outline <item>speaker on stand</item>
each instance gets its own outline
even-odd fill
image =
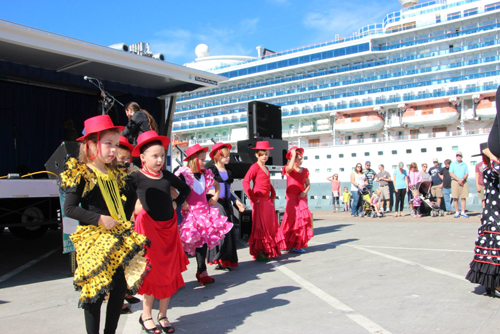
[[[71,157],[78,159],[80,144],[79,142],[67,141],[62,143],[54,152],[45,164],[46,170],[58,175],[64,171],[64,165],[67,160]],[[56,179],[57,177],[49,173],[49,178]]]

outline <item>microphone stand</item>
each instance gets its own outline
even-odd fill
[[[104,88],[101,80],[88,77],[87,76],[87,81],[99,89],[101,93],[101,95],[102,101],[101,99],[102,113],[103,115],[108,114],[109,111],[113,106],[115,102],[122,106],[122,107],[125,105],[113,97],[111,94],[104,90]],[[93,81],[96,79],[97,83]],[[108,99],[110,100],[112,101],[108,101]]]

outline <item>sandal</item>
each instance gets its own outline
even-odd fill
[[[142,314],[141,314],[139,319],[139,323],[140,323],[144,331],[149,334],[160,334],[161,332],[156,326],[156,324],[154,328],[149,328],[149,329],[145,327],[144,322],[146,322],[150,320],[152,321],[154,319],[150,318],[143,320],[142,318]]]
[[[170,324],[170,326],[165,326],[165,327],[161,324],[161,320],[165,320],[170,323],[168,319],[166,316],[165,317],[159,318],[158,317],[158,322],[163,331],[163,332],[168,333],[174,333],[175,331],[175,327]],[[159,317],[159,315],[157,316]]]

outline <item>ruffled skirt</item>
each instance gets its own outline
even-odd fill
[[[167,221],[154,221],[144,209],[136,218],[135,227],[136,232],[146,236],[152,242],[147,249],[145,257],[150,269],[145,276],[143,284],[139,288],[138,294],[152,295],[158,299],[162,299],[170,297],[181,287],[185,285],[182,274],[187,268],[189,261],[183,250],[179,235],[177,223],[177,216],[175,212],[173,218]]]
[[[237,243],[236,234],[234,226],[229,232],[220,240],[219,245],[208,251],[207,258],[207,262],[211,264],[219,264],[225,267],[238,267]],[[219,199],[216,205],[222,215],[227,216],[228,220],[229,221],[233,222],[232,207],[231,201],[226,199]]]
[[[75,247],[78,266],[74,275],[74,285],[80,291],[79,306],[95,302],[101,295],[109,292],[113,287],[112,279],[116,271],[120,267],[124,268],[128,287],[131,294],[135,294],[144,277],[136,272],[143,273],[147,265],[142,252],[149,242],[145,236],[136,233],[132,230],[131,223],[127,221],[110,230],[106,230],[102,225],[79,225],[76,232],[69,236]],[[134,270],[126,270],[132,263]]]
[[[255,258],[262,252],[269,257],[273,257],[281,255],[281,249],[286,249],[283,235],[279,227],[274,205],[272,200],[270,198],[258,197],[259,203],[251,203],[252,207],[252,229],[248,243],[250,247],[250,254]]]
[[[298,194],[286,194],[287,201],[286,208],[280,229],[283,233],[286,246],[286,249],[294,248],[299,249],[304,248],[308,246],[308,241],[313,237],[312,220],[312,216],[308,206],[306,197],[300,198]]]
[[[196,248],[200,248],[205,244],[207,244],[209,250],[219,245],[220,240],[230,231],[233,226],[231,222],[227,221],[227,217],[220,215],[218,209],[214,207],[210,207],[207,202],[203,204],[192,205],[189,210],[183,210],[182,213],[183,218],[180,229],[180,238],[185,252],[191,255],[195,255]]]

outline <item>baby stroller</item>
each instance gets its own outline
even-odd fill
[[[365,216],[369,216],[373,218],[377,217],[375,208],[371,203],[370,205],[371,195],[368,189],[359,189],[358,187],[358,191],[360,198],[361,204],[360,215],[361,217]]]
[[[444,211],[437,205],[436,198],[431,195],[431,191],[432,183],[431,181],[425,181],[420,183],[419,187],[419,191],[421,200],[421,206],[420,210],[422,215],[429,215],[433,217],[443,216],[445,215]]]

